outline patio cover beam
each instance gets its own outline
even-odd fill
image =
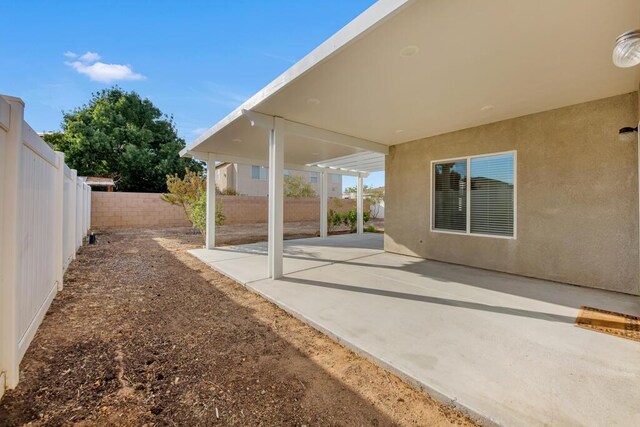
[[[357,177],[360,175],[367,177],[369,173],[353,170],[348,170],[337,168],[333,168],[318,166],[302,165],[290,163],[285,163],[284,168],[292,170],[321,173],[327,171],[337,174]],[[254,165],[268,167],[269,165],[269,161],[260,159],[229,155],[216,154],[216,161],[240,164]],[[195,151],[188,151],[186,154],[195,159],[206,162],[208,158],[208,153]]]
[[[282,119],[285,125],[284,132],[291,134],[328,143],[351,147],[373,152],[380,153],[385,155],[389,153],[389,147],[383,144],[339,133],[292,121],[286,119]],[[242,110],[242,114],[250,121],[250,125],[269,129],[273,128],[274,118],[276,117],[253,111],[247,110]]]

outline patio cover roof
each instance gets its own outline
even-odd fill
[[[388,146],[417,139],[638,90],[640,68],[620,69],[612,65],[611,54],[616,37],[627,30],[640,27],[640,3],[636,0],[543,0],[534,2],[499,0],[472,2],[460,0],[382,0],[375,4],[186,147],[182,155],[215,152],[218,160],[268,160],[268,130],[252,125],[242,111],[277,116],[316,132],[287,133],[285,145],[285,165],[332,165],[331,158],[353,170],[369,172],[383,168],[383,162],[373,162],[364,167],[365,160],[351,156],[364,153],[367,160],[375,153],[385,154]],[[339,141],[331,141],[332,131]]]

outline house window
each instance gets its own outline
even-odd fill
[[[476,156],[450,160],[432,162],[433,185],[432,204],[432,230],[437,231],[514,238],[515,234],[515,223],[516,181],[515,168],[516,152],[511,152],[481,156]]]
[[[333,174],[332,177],[332,183],[335,184],[339,184],[340,182],[340,175]]]
[[[267,180],[268,174],[268,168],[263,167],[255,165],[253,165],[252,168],[252,179],[257,180]]]
[[[312,184],[317,184],[318,182],[318,174],[316,173],[311,173],[310,178],[311,185]]]
[[[283,170],[284,176],[289,176],[290,174],[290,173],[289,169],[285,169]]]

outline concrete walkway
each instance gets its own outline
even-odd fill
[[[391,254],[382,251],[382,234],[364,234],[285,241],[285,278],[275,281],[267,280],[266,243],[192,251],[194,255],[217,270],[244,284],[278,305],[360,353],[424,388],[436,397],[451,402],[486,421],[502,425],[551,425],[640,426],[640,343],[574,327],[579,306],[584,305],[640,316],[640,298]]]

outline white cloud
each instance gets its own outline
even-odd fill
[[[129,65],[104,63],[98,61],[102,58],[98,53],[89,51],[86,52],[80,56],[70,51],[64,53],[64,56],[70,58],[77,58],[77,60],[72,62],[64,62],[69,66],[81,74],[87,75],[91,80],[106,83],[111,83],[115,81],[128,80],[141,80],[146,79],[144,75],[134,72]]]
[[[100,55],[94,52],[93,52],[88,51],[78,58],[80,59],[79,60],[86,63],[92,63],[97,61],[102,58],[101,57]]]
[[[142,74],[136,73],[127,65],[115,64],[111,64],[100,62],[96,62],[90,65],[79,61],[74,61],[67,64],[81,74],[87,75],[91,80],[106,83],[123,80],[142,80],[146,78]]]

